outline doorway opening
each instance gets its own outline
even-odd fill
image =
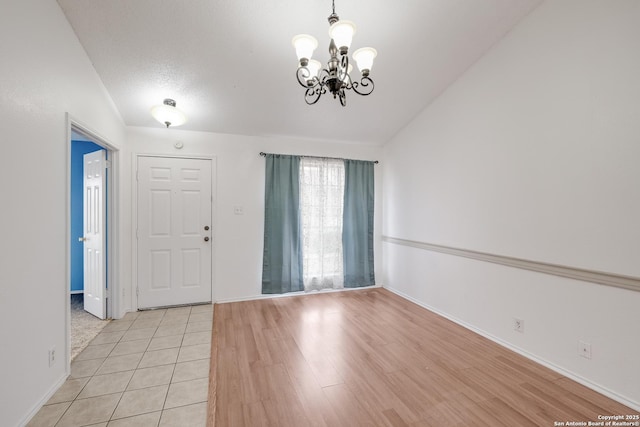
[[[68,321],[68,363],[72,361],[108,323],[113,311],[113,302],[110,296],[113,287],[111,278],[114,277],[114,223],[113,219],[114,197],[114,163],[118,152],[104,140],[86,128],[69,119],[69,133],[68,150],[69,156],[68,179],[69,190],[68,231],[68,281],[67,285]]]

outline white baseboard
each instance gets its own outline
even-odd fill
[[[385,286],[384,288],[397,295],[455,323],[521,355],[585,386],[595,391],[637,411],[640,411],[640,403],[631,400],[611,390],[550,362],[524,350],[487,332],[424,303],[394,288]]]
[[[49,400],[55,393],[64,383],[70,374],[65,372],[61,377],[49,390],[40,401],[35,404],[24,418],[18,425],[22,427],[26,426],[31,420],[39,411]]]

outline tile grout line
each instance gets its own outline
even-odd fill
[[[157,425],[159,426],[162,421],[166,404],[171,386],[172,381],[174,376],[178,358],[179,358],[180,350],[184,341],[184,336],[186,332],[186,325],[185,328],[185,333],[182,334],[182,339],[180,340],[180,344],[177,357],[176,356],[176,361],[173,365],[173,369],[172,372],[171,377],[168,385],[167,392],[163,401],[161,411],[160,409],[160,414]],[[190,318],[192,309],[189,310],[189,315],[187,318],[187,326]]]
[[[131,380],[130,378],[125,387],[125,388],[121,393],[117,403],[115,404],[113,409],[110,414],[108,420],[106,421],[108,426],[109,423],[112,419],[114,414],[120,403],[121,402],[127,387]],[[127,331],[129,331],[135,320],[134,320],[130,326],[125,331],[122,336],[116,343],[115,347],[114,345],[114,349],[116,348],[118,344],[122,342],[122,338],[125,336]],[[107,362],[108,356],[107,357],[103,363],[103,364]],[[98,371],[102,365],[95,371],[98,372]],[[134,373],[131,378],[132,378],[135,373],[135,369],[134,368]],[[109,354],[111,354],[112,350]],[[93,378],[93,377],[94,376],[90,377]]]
[[[131,377],[124,388],[118,402],[115,406],[107,421],[107,426],[113,419],[113,417],[125,394],[129,385],[130,385],[131,381],[135,375],[138,370],[140,363],[141,363],[145,353],[146,353],[156,332],[158,327],[155,328],[153,336],[149,339],[149,343],[143,352],[138,363],[135,368]],[[127,331],[131,330],[130,328],[132,327],[139,316],[139,314],[134,321],[127,330]],[[121,339],[126,335],[126,331],[118,342],[118,343],[122,343]]]

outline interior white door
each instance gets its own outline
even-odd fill
[[[101,319],[106,319],[106,286],[105,217],[106,210],[105,197],[106,179],[105,175],[106,167],[106,150],[100,150],[95,152],[84,155],[83,183],[84,187],[83,204],[83,236],[79,238],[84,242],[84,310]]]
[[[137,263],[138,308],[148,308],[212,301],[212,232],[211,228],[212,214],[212,161],[207,159],[193,159],[139,156],[138,161],[138,193],[137,236],[138,240]]]

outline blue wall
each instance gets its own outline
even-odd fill
[[[86,141],[71,141],[71,187],[70,191],[71,235],[70,249],[71,263],[71,278],[70,289],[72,292],[83,291],[84,287],[83,276],[83,243],[78,241],[78,238],[83,236],[83,156],[88,153],[104,149],[95,143]]]

